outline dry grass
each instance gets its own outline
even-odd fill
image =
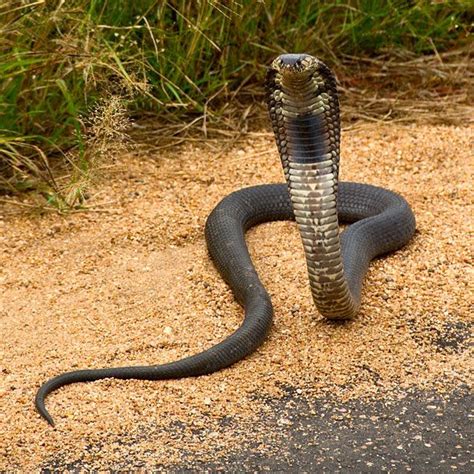
[[[26,145],[36,152],[41,160],[29,160],[26,170],[23,162],[15,163],[13,153],[12,164],[30,180],[36,175],[35,186],[41,193],[20,200],[6,197],[0,198],[4,202],[15,203],[20,207],[42,212],[47,211],[69,212],[73,210],[93,210],[96,204],[88,201],[88,190],[103,168],[113,166],[113,157],[125,151],[132,144],[140,153],[150,153],[206,138],[207,147],[219,156],[223,155],[239,141],[259,131],[267,131],[269,127],[262,84],[248,84],[242,89],[238,89],[226,100],[194,116],[166,115],[158,119],[154,113],[143,113],[133,124],[128,117],[125,98],[111,94],[100,101],[81,117],[80,146],[66,153],[65,157],[70,166],[51,166],[46,155],[36,145]],[[470,46],[442,53],[420,56],[406,52],[390,53],[374,58],[347,56],[336,69],[339,82],[343,129],[354,129],[360,121],[418,123],[464,125],[473,121],[474,109],[469,100],[474,91],[472,50]]]
[[[66,208],[76,208],[83,205],[87,197],[87,190],[105,163],[110,165],[118,154],[126,152],[129,139],[127,131],[131,125],[123,99],[112,94],[108,98],[99,100],[85,117],[83,121],[85,130],[83,146],[77,151],[71,152],[80,155],[71,157],[70,162],[79,164],[74,169],[71,177],[64,176],[65,187],[61,194],[64,198],[64,204]]]
[[[316,3],[308,0],[269,2],[205,0],[201,2],[146,0],[131,2],[127,0],[96,0],[46,1],[8,0],[0,5],[0,144],[0,192],[13,193],[34,190],[46,197],[47,204],[63,208],[83,202],[86,191],[65,192],[63,183],[57,184],[56,165],[69,172],[71,188],[77,184],[79,167],[82,181],[85,141],[82,118],[97,99],[107,97],[109,91],[135,95],[128,101],[130,111],[141,118],[148,113],[168,123],[165,134],[176,142],[198,130],[205,136],[239,135],[262,118],[261,95],[266,65],[279,53],[291,51],[305,51],[320,57],[339,73],[346,119],[409,120],[416,114],[430,120],[432,102],[439,101],[450,110],[444,115],[450,124],[469,113],[462,104],[468,92],[456,87],[442,89],[441,84],[455,75],[464,76],[463,68],[468,59],[459,56],[462,65],[459,69],[449,57],[445,63],[443,53],[467,43],[472,21],[468,3],[461,0],[443,2],[350,0]],[[409,93],[420,86],[430,92],[424,95]],[[453,100],[462,107],[452,109]],[[398,80],[394,88],[389,82]]]
[[[70,150],[63,154],[65,160],[56,160],[54,167],[40,149],[36,150],[43,158],[42,166],[37,166],[35,160],[31,160],[31,166],[25,170],[23,161],[18,162],[17,173],[23,173],[25,179],[36,181],[30,185],[38,190],[38,194],[23,195],[23,199],[4,197],[0,198],[0,202],[13,203],[20,207],[42,212],[48,211],[61,212],[69,212],[73,210],[84,210],[88,208],[85,203],[89,196],[88,190],[93,183],[97,183],[97,178],[101,176],[103,168],[112,165],[116,156],[125,153],[130,147],[130,139],[127,132],[130,128],[131,123],[124,100],[120,96],[111,95],[100,100],[81,118],[81,132],[77,138],[79,146]],[[11,160],[18,159],[14,153]]]
[[[471,122],[474,116],[471,98],[474,91],[474,63],[472,59],[473,47],[470,45],[466,48],[424,56],[419,56],[405,52],[396,56],[389,54],[376,58],[345,57],[347,72],[341,76],[341,89],[343,100],[343,112],[346,119],[352,120],[360,118],[366,120],[393,120],[405,122],[416,122],[444,124],[463,124]]]
[[[391,53],[375,58],[344,56],[344,62],[335,68],[339,83],[342,122],[343,130],[357,127],[359,122],[390,122],[463,125],[471,123],[474,117],[474,108],[470,99],[474,92],[474,62],[472,58],[472,46],[432,55],[418,56],[408,52]],[[269,121],[264,100],[263,84],[253,84],[245,87],[215,109],[190,118],[185,122],[175,117],[167,117],[157,123],[156,117],[144,116],[137,123],[132,133],[134,140],[143,151],[166,149],[190,141],[201,141],[204,135],[210,148],[219,153],[224,153],[250,131],[269,130]]]

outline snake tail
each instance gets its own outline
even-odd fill
[[[249,227],[268,220],[287,220],[292,218],[292,209],[286,190],[277,185],[251,188],[232,193],[221,201],[209,216],[206,223],[205,233],[210,255],[219,271],[231,288],[236,299],[244,308],[244,318],[241,325],[235,332],[218,344],[203,352],[177,361],[158,365],[79,370],[61,374],[45,382],[38,391],[35,398],[35,405],[38,412],[53,427],[54,421],[45,405],[45,400],[49,393],[65,385],[81,382],[89,382],[107,378],[157,380],[181,378],[209,374],[229,366],[251,354],[265,339],[272,325],[273,309],[270,298],[259,278],[251,260],[245,241],[245,232]]]

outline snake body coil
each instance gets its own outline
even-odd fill
[[[45,398],[52,391],[67,384],[109,378],[159,380],[209,374],[233,364],[251,353],[263,342],[272,324],[273,310],[270,298],[260,280],[252,263],[245,241],[245,230],[259,223],[268,221],[296,219],[305,252],[312,295],[319,312],[329,318],[352,318],[359,308],[362,283],[370,261],[374,257],[398,249],[408,242],[415,230],[415,218],[407,202],[399,195],[378,187],[354,183],[338,183],[339,146],[340,132],[338,103],[335,80],[329,69],[320,61],[308,55],[281,55],[272,64],[267,81],[269,110],[287,184],[255,186],[232,193],[221,201],[207,219],[205,233],[209,252],[218,270],[232,290],[237,301],[244,307],[245,317],[239,329],[222,342],[199,354],[163,365],[80,370],[62,374],[44,383],[37,392],[35,403],[40,414],[53,426],[53,421],[45,406]],[[352,224],[339,237],[338,220]]]

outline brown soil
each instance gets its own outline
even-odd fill
[[[251,134],[223,154],[204,143],[189,144],[176,150],[118,157],[114,168],[91,201],[103,205],[88,213],[38,216],[15,213],[6,207],[0,221],[0,469],[30,470],[52,465],[61,466],[79,460],[84,468],[113,468],[125,459],[141,459],[144,466],[170,465],[188,454],[201,461],[239,449],[244,442],[263,442],[261,449],[272,450],[272,432],[247,434],[257,419],[269,409],[264,397],[278,397],[286,386],[309,398],[330,395],[339,400],[362,397],[400,397],[412,387],[445,391],[469,383],[470,355],[467,345],[451,329],[470,323],[469,233],[472,229],[472,157],[470,153],[474,128],[421,126],[367,125],[344,133],[342,147],[342,178],[384,186],[403,194],[413,206],[419,231],[408,247],[372,264],[365,284],[361,313],[353,323],[329,324],[317,314],[311,302],[301,244],[294,223],[268,223],[250,231],[247,239],[256,265],[275,305],[275,324],[267,342],[252,356],[230,368],[207,377],[160,382],[108,380],[65,387],[49,397],[46,403],[58,426],[53,430],[37,414],[32,403],[36,389],[48,378],[74,368],[164,363],[202,350],[221,340],[238,327],[243,314],[208,258],[203,237],[204,220],[216,203],[231,191],[249,185],[283,180],[271,134],[264,132]],[[224,421],[234,419],[232,430]]]

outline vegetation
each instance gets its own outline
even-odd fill
[[[172,117],[183,120],[185,115],[208,116],[218,121],[230,98],[255,99],[255,90],[260,90],[266,63],[283,51],[305,51],[319,56],[332,65],[341,68],[354,63],[354,57],[372,59],[381,56],[402,58],[405,62],[417,57],[439,55],[466,42],[472,19],[468,1],[346,0],[319,2],[308,0],[250,0],[228,1],[220,0],[4,0],[0,9],[0,192],[13,192],[34,189],[43,194],[51,205],[60,208],[81,205],[87,182],[109,143],[123,137],[125,106],[131,114],[140,115],[148,111],[163,118]],[[351,76],[346,70],[341,76]]]

